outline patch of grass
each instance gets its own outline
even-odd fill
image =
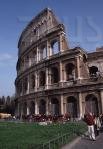
[[[33,123],[29,124],[30,123],[22,123],[0,122],[0,149],[33,149],[37,149],[37,145],[39,148],[40,144],[42,144],[48,142],[48,141],[59,137],[60,136],[64,135],[62,134],[70,133],[70,135],[68,139],[70,142],[73,139],[74,133],[78,135],[79,135],[83,134],[86,130],[87,128],[85,124],[83,123],[73,123],[61,124],[57,124],[45,126],[41,126],[37,124]],[[32,147],[36,146],[35,147],[35,148]]]

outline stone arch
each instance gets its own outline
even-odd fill
[[[45,71],[40,71],[39,76],[39,86],[44,86],[46,83],[46,76]]]
[[[34,65],[36,62],[37,58],[37,54],[35,50],[34,49],[31,53],[30,57],[31,65]]]
[[[41,99],[39,103],[39,114],[46,114],[46,101],[43,99]]]
[[[52,67],[51,70],[51,83],[58,83],[60,79],[59,75],[59,71],[57,67]]]
[[[25,82],[23,84],[24,94],[27,93],[28,87],[28,78],[26,77],[23,82]]]
[[[88,94],[85,98],[85,113],[89,113],[90,112],[96,115],[99,113],[98,102],[98,101],[97,97],[93,94]]]
[[[46,45],[42,45],[40,48],[40,60],[45,59],[47,56],[47,50]]]
[[[75,67],[73,63],[68,63],[68,65],[67,63],[65,67],[66,71],[66,79],[67,81],[72,80],[74,80],[75,74]]]
[[[21,95],[22,93],[22,80],[18,81],[16,88],[16,90],[17,94]]]
[[[31,89],[34,89],[35,87],[35,75],[33,73],[30,78],[30,85]]]
[[[51,114],[54,115],[59,115],[60,112],[59,107],[59,100],[56,98],[52,98],[51,101]]]
[[[35,103],[36,102],[32,101],[30,103],[30,112],[31,116],[33,114],[35,114]]]
[[[27,104],[28,103],[24,102],[23,107],[23,115],[27,115]]]
[[[77,116],[77,112],[78,114],[77,109],[77,100],[74,96],[71,96],[67,97],[67,113],[69,113],[71,117],[76,118]]]
[[[59,53],[59,44],[58,39],[57,41],[56,39],[52,41],[50,45],[51,45],[52,55],[55,54]]]
[[[97,77],[98,69],[98,67],[96,66],[91,66],[90,68],[89,66],[89,71],[90,77]]]

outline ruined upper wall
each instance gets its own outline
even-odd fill
[[[98,48],[97,47],[96,52],[88,53],[88,67],[90,67],[94,66],[98,68],[98,70],[101,74],[102,77],[103,75],[103,48]]]
[[[60,23],[57,19],[53,13],[50,9],[47,8],[45,9],[38,14],[27,26],[22,33],[20,37],[20,39],[18,43],[18,46],[19,50],[23,51],[30,45],[35,41],[38,40],[39,37],[45,33],[46,33],[51,30],[51,32],[53,28],[57,27]]]

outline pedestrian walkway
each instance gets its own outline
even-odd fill
[[[84,137],[80,139],[79,140],[76,144],[75,142],[74,145],[70,146],[71,145],[67,145],[62,149],[103,149],[103,133],[101,133],[96,139],[96,141],[92,141],[87,138]]]

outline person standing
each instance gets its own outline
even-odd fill
[[[88,132],[90,140],[96,141],[94,140],[96,140],[95,136],[94,127],[94,118],[92,114],[93,113],[89,113],[85,115],[84,120],[86,123],[88,127]]]
[[[94,127],[95,133],[95,135],[98,136],[99,134],[99,133],[101,126],[100,120],[99,116],[95,116],[95,121],[94,119],[95,123]]]

